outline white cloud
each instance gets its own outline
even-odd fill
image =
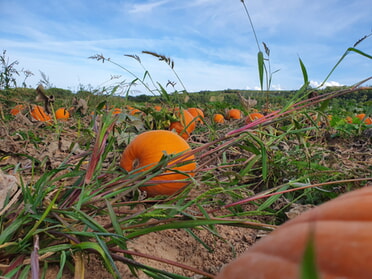
[[[328,87],[339,87],[344,86],[344,85],[336,81],[329,81],[325,82],[322,86],[322,83],[320,82],[311,80],[310,82],[310,86],[314,88],[320,88],[322,89]]]
[[[142,4],[134,4],[129,11],[129,13],[134,13],[132,14],[141,13],[146,13],[151,12],[156,8],[161,6],[169,2],[169,0],[161,0],[163,1],[159,1]]]
[[[104,82],[110,74],[116,74],[121,70],[98,63],[94,64],[87,62],[87,57],[101,53],[140,73],[141,68],[132,61],[125,60],[122,54],[141,54],[142,50],[154,51],[174,59],[177,71],[189,91],[235,88],[258,87],[257,54],[257,47],[241,1],[208,0],[172,1],[168,0],[130,1],[107,1],[101,2],[94,0],[92,5],[86,5],[86,0],[75,0],[63,6],[58,12],[53,10],[61,4],[56,0],[47,5],[40,0],[36,0],[19,5],[16,1],[11,1],[6,9],[0,9],[0,25],[4,27],[0,32],[0,45],[7,50],[11,58],[19,60],[26,69],[30,69],[37,73],[39,69],[49,75],[51,82],[66,87],[79,81],[83,83]],[[298,60],[301,56],[314,87],[321,85],[315,81],[324,79],[345,50],[361,37],[370,31],[370,10],[367,0],[361,0],[356,3],[339,0],[342,4],[333,0],[306,2],[302,0],[287,0],[285,7],[281,2],[270,0],[265,2],[255,1],[246,1],[250,13],[260,42],[265,41],[271,50],[270,59],[272,71],[281,70],[273,76],[272,89],[298,89],[302,84],[303,80]],[[353,53],[338,66],[330,78],[341,84],[351,84],[370,76],[370,60]],[[161,82],[173,79],[172,73],[165,70],[165,66],[155,58],[141,55],[145,65],[150,68]],[[372,37],[357,45],[368,54]],[[147,15],[156,9],[156,16]],[[336,86],[333,82],[326,85]]]

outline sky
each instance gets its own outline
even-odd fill
[[[31,71],[34,75],[26,79],[27,86],[34,87],[41,81],[43,72],[52,86],[76,91],[80,88],[103,88],[119,82],[130,83],[135,77],[142,78],[148,71],[145,82],[150,84],[150,77],[165,87],[168,81],[176,82],[174,89],[195,92],[206,90],[245,89],[259,89],[260,84],[257,63],[258,48],[264,52],[263,41],[270,50],[269,62],[272,75],[270,90],[297,90],[303,85],[303,79],[299,59],[305,64],[312,87],[320,85],[346,50],[361,38],[372,32],[372,7],[369,0],[348,1],[344,0],[288,0],[244,1],[249,12],[257,37],[257,43],[247,15],[241,0],[30,0],[0,0],[0,51],[5,50],[10,62],[18,60],[17,69]],[[352,85],[372,75],[371,60],[352,51],[341,63],[327,81],[326,85]],[[372,35],[357,45],[357,49],[372,55]],[[150,51],[169,57],[174,63],[173,72],[168,64],[141,51]],[[103,63],[88,57],[100,54],[112,61]],[[145,88],[133,87],[132,94],[149,94]],[[140,61],[124,55],[139,55]],[[25,78],[21,73],[19,84]],[[174,88],[166,87],[171,92]]]

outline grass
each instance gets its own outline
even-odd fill
[[[18,195],[9,201],[8,206],[0,218],[1,229],[0,244],[3,270],[2,276],[24,278],[31,272],[35,279],[46,271],[38,266],[42,261],[47,267],[58,263],[61,268],[58,278],[62,278],[63,269],[69,269],[77,276],[84,274],[83,268],[86,258],[82,255],[97,254],[113,277],[121,277],[116,262],[122,262],[131,267],[134,274],[141,269],[154,278],[184,278],[181,276],[146,266],[134,260],[133,256],[160,259],[138,252],[129,251],[127,242],[140,236],[164,230],[202,228],[216,234],[215,225],[234,226],[269,230],[274,228],[281,214],[271,208],[282,195],[292,202],[311,201],[317,203],[336,196],[331,186],[352,183],[360,185],[371,179],[368,175],[368,167],[357,174],[353,174],[354,169],[344,170],[326,167],[315,157],[324,155],[322,150],[317,151],[317,146],[324,138],[323,131],[333,127],[321,128],[309,120],[315,103],[344,94],[349,94],[358,88],[351,88],[304,101],[294,102],[285,109],[269,114],[264,118],[237,129],[227,125],[223,129],[206,118],[206,126],[199,126],[192,139],[205,132],[205,143],[189,140],[198,161],[197,177],[180,195],[166,198],[144,199],[137,189],[153,177],[163,172],[170,158],[164,157],[163,161],[146,172],[138,173],[127,173],[117,167],[123,144],[118,145],[117,132],[125,133],[132,128],[124,114],[114,116],[108,111],[99,110],[102,115],[91,118],[92,139],[86,147],[86,152],[74,155],[70,154],[55,168],[43,171],[38,158],[32,158],[31,172],[35,179],[22,182]],[[212,279],[213,275],[178,263],[168,261],[168,263]],[[36,148],[40,148],[45,139],[30,132],[28,138]],[[51,127],[44,127],[60,136],[66,128],[60,123],[55,122]],[[274,223],[259,223],[255,216],[279,216]],[[12,169],[21,175],[28,171],[19,166],[8,166],[8,171]],[[247,203],[256,204],[256,210],[246,211],[241,206]],[[368,127],[361,122],[353,124],[357,128],[354,135]],[[111,220],[103,225],[100,220],[106,216]],[[289,144],[288,149],[279,149],[283,142]],[[196,189],[196,195],[190,200],[190,193]],[[241,122],[237,121],[228,125],[241,126]],[[200,239],[195,238],[202,245],[209,246]],[[225,197],[228,203],[215,197]],[[320,187],[327,189],[324,193],[319,191]],[[149,110],[147,116],[153,112]]]

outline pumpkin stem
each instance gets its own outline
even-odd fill
[[[132,166],[132,170],[137,169],[139,167],[140,163],[139,159],[137,158],[136,157],[133,161]]]

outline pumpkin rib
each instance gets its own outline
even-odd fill
[[[129,172],[136,170],[135,166],[141,169],[138,172],[147,170],[158,164],[164,153],[171,155],[178,155],[187,151],[191,150],[189,144],[180,136],[173,132],[165,130],[150,130],[136,136],[123,152],[120,162],[120,166]],[[191,176],[194,176],[194,171],[196,167],[195,158],[194,154],[185,158],[183,157],[181,161],[186,163],[179,166],[171,166],[176,162],[178,163],[181,159],[177,158],[168,162],[167,169],[163,173],[152,178],[150,184],[155,183],[155,185],[147,185],[139,188],[142,190],[147,191],[148,196],[163,195],[171,195],[188,185],[191,182],[186,180]]]
[[[189,138],[190,134],[194,131],[196,127],[196,123],[195,120],[191,114],[191,113],[186,110],[182,109],[180,112],[176,112],[179,119],[179,121],[172,122],[170,125],[169,130],[171,131],[173,130],[178,134],[185,140]]]
[[[372,259],[372,187],[366,187],[343,195],[306,212],[282,225],[277,229],[253,245],[243,254],[223,268],[216,279],[245,279],[249,273],[249,278],[268,278],[273,279],[286,278],[290,279],[299,278],[301,264],[305,248],[311,232],[313,234],[316,262],[319,273],[323,279],[349,278],[368,279],[372,273],[372,267],[370,263]],[[280,272],[272,273],[274,267],[278,266],[278,261],[274,261],[275,257],[296,262],[295,266],[289,265],[279,265],[282,268]],[[233,271],[239,269],[239,273]]]

